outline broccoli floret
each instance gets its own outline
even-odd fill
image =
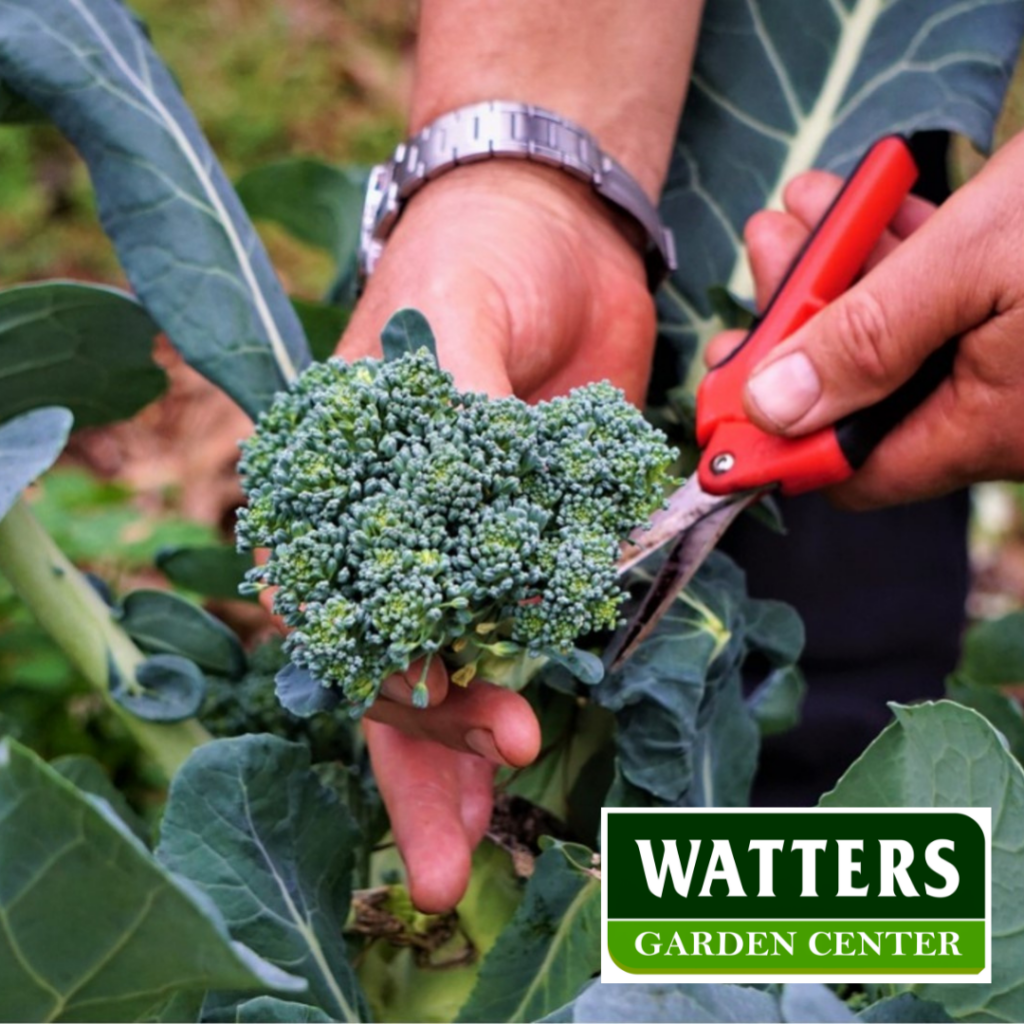
[[[323,714],[306,718],[298,717],[285,709],[274,696],[274,681],[276,674],[288,663],[288,656],[283,647],[282,637],[274,637],[255,648],[249,655],[248,669],[242,678],[237,680],[207,675],[206,695],[198,717],[203,725],[218,739],[253,733],[266,732],[309,745],[313,761],[342,760],[347,763],[352,760],[353,739],[347,724],[335,716]]]
[[[248,588],[278,587],[273,605],[292,630],[285,644],[292,661],[324,686],[341,692],[356,716],[374,702],[382,680],[420,658],[442,657],[455,670],[455,682],[468,682],[483,660],[567,655],[579,636],[618,626],[623,599],[615,571],[621,544],[663,501],[675,453],[618,390],[606,382],[580,387],[564,397],[535,405],[459,391],[426,348],[386,361],[364,359],[351,365],[337,358],[312,366],[260,417],[255,434],[244,444],[240,469],[249,504],[238,515],[239,546],[270,548],[269,561],[248,573]],[[421,683],[413,697],[427,696]]]

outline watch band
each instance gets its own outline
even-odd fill
[[[592,185],[597,194],[635,220],[644,231],[646,240],[644,259],[650,286],[653,292],[676,266],[675,239],[636,180],[620,164],[601,150],[593,136],[583,128],[541,107],[505,101],[491,101],[463,107],[441,116],[398,147],[390,161],[371,170],[361,224],[359,266],[363,280],[372,273],[406,202],[430,180],[457,166],[498,157],[523,159],[558,168]]]

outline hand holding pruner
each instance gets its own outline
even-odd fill
[[[788,496],[840,483],[859,469],[883,438],[936,388],[950,371],[956,343],[948,343],[921,366],[915,376],[881,402],[853,413],[827,428],[800,437],[785,438],[764,433],[747,418],[741,397],[748,377],[767,354],[851,285],[917,179],[918,168],[904,139],[893,136],[882,139],[869,150],[806,243],[763,314],[740,345],[724,360],[709,371],[698,389],[696,431],[701,453],[698,471],[670,499],[666,508],[656,513],[649,528],[635,532],[619,566],[622,573],[662,546],[668,546],[666,558],[631,623],[618,635],[606,657],[613,667],[622,663],[652,630],[734,519],[742,511],[776,488]]]

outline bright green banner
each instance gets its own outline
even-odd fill
[[[614,962],[629,973],[760,973],[835,974],[839,962],[844,973],[930,973],[978,975],[986,968],[985,921],[881,921],[867,922],[750,920],[722,922],[608,921],[608,950]]]

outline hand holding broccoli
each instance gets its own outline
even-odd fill
[[[279,677],[278,693],[289,710],[305,715],[346,701],[353,715],[362,714],[375,700],[385,679],[422,662],[412,701],[422,708],[430,702],[426,679],[434,658],[444,658],[456,684],[465,685],[477,674],[521,688],[537,661],[553,657],[592,682],[601,676],[599,659],[573,647],[579,636],[616,627],[622,599],[616,571],[620,545],[663,502],[673,451],[620,392],[607,383],[592,384],[540,405],[461,392],[437,365],[429,332],[421,315],[405,310],[384,333],[387,362],[365,359],[350,365],[337,358],[310,369],[260,418],[256,433],[244,446],[240,470],[250,501],[238,519],[240,543],[271,548],[270,560],[249,572],[253,585],[276,587],[274,607],[292,630],[286,643],[294,665]],[[386,350],[417,334],[429,348]]]
[[[650,370],[655,318],[642,260],[589,187],[560,172],[535,165],[506,161],[466,165],[439,178],[410,201],[356,310],[338,352],[349,361],[380,354],[380,333],[393,310],[410,305],[424,312],[437,334],[439,359],[460,388],[499,397],[514,394],[533,403],[594,380],[609,378],[635,405],[642,402]],[[471,853],[489,824],[494,764],[526,765],[538,755],[540,728],[527,701],[512,691],[477,681],[467,689],[449,685],[445,666],[436,658],[426,679],[431,705],[426,711],[411,707],[411,688],[419,679],[393,675],[362,722],[376,775],[408,873],[413,900],[423,909],[442,910],[454,906],[465,887]]]

